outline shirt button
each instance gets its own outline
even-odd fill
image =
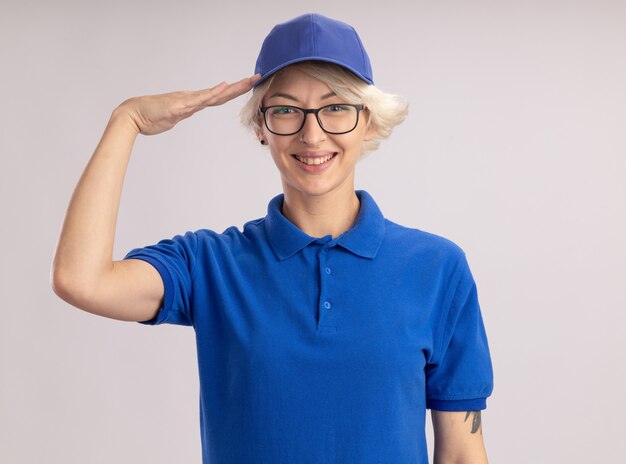
[[[331,270],[328,266],[327,268],[326,266],[325,271],[327,274],[331,274]]]
[[[331,306],[330,302],[326,301],[324,302],[324,306],[326,309],[330,309],[331,307]]]

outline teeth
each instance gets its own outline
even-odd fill
[[[308,165],[317,165],[325,163],[333,157],[333,155],[332,154],[325,157],[311,158],[302,158],[296,155],[296,158],[300,161]]]

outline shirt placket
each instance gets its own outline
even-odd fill
[[[318,333],[335,333],[337,328],[336,313],[336,309],[333,305],[333,295],[330,294],[330,288],[329,283],[333,276],[333,270],[330,261],[330,256],[333,245],[329,245],[326,241],[317,252],[318,260],[318,267],[320,287],[318,301]]]

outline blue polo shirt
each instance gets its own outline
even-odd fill
[[[361,205],[353,227],[339,236],[309,237],[281,213],[284,193],[270,200],[266,216],[243,224],[243,231],[231,226],[222,233],[202,229],[130,251],[124,258],[142,259],[153,265],[164,279],[164,303],[153,320],[141,322],[149,325],[167,323],[193,326],[196,335],[200,388],[200,415],[203,464],[280,464],[376,463],[413,464],[428,462],[425,434],[426,409],[463,411],[484,409],[492,388],[492,366],[475,284],[462,248],[447,239],[418,229],[404,227],[385,218],[371,196],[365,190],[355,190]]]

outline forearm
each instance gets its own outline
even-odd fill
[[[432,416],[435,436],[434,459],[434,464],[488,464],[487,457],[482,435],[481,411],[454,412],[438,411],[432,411]]]
[[[439,456],[435,452],[434,457],[434,464],[488,464],[486,455],[484,456],[478,456],[474,457],[468,456],[463,457],[451,458]]]
[[[487,464],[488,462],[486,452],[484,446],[482,444],[474,444],[451,447],[442,447],[435,445],[433,464]]]
[[[89,288],[96,282],[99,276],[111,269],[116,224],[124,178],[134,142],[138,132],[127,114],[119,107],[113,111],[99,143],[81,176],[71,198],[53,260],[51,272],[53,287]]]

